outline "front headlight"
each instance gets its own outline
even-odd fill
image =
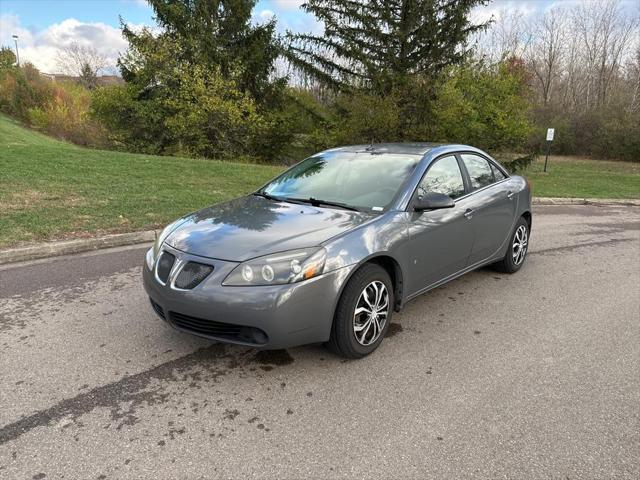
[[[271,285],[293,283],[312,278],[323,273],[326,257],[325,248],[315,248],[295,250],[273,254],[249,260],[238,265],[223,281],[223,285],[230,286]]]

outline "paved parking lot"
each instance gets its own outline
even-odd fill
[[[530,256],[520,273],[509,277],[484,268],[418,298],[394,318],[390,334],[376,354],[359,361],[344,361],[316,345],[272,353],[215,344],[173,331],[153,315],[139,280],[144,248],[119,249],[0,268],[0,478],[228,478],[267,477],[290,478],[640,478],[640,207],[549,206],[536,208]]]

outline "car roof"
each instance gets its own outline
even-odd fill
[[[405,154],[424,155],[430,150],[434,148],[446,145],[442,143],[418,142],[398,142],[394,143],[377,143],[357,145],[345,146],[330,149],[326,151],[364,152],[377,153],[392,153]]]

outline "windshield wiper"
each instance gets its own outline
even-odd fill
[[[286,200],[296,201],[298,202],[311,204],[313,206],[319,206],[323,205],[328,206],[332,206],[352,211],[359,211],[358,209],[352,206],[343,203],[324,200],[318,199],[311,197],[307,198],[287,198]]]
[[[258,196],[259,196],[269,200],[276,201],[285,201],[286,199],[278,197],[262,192],[255,192],[251,195]]]

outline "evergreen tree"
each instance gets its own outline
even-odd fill
[[[79,77],[79,82],[84,86],[89,89],[94,89],[97,85],[97,76],[95,71],[94,71],[89,63],[86,62],[82,65]]]
[[[324,35],[287,33],[288,45],[285,53],[289,61],[306,75],[332,87],[343,90],[353,87],[362,88],[379,93],[388,93],[398,86],[405,86],[407,78],[414,75],[434,77],[447,66],[459,63],[465,56],[465,42],[471,34],[485,28],[486,24],[472,24],[467,16],[474,6],[487,4],[488,0],[309,0],[302,7],[324,24]]]
[[[158,35],[153,35],[148,29],[138,33],[123,24],[123,34],[130,44],[130,51],[118,61],[124,80],[153,84],[156,70],[165,67],[158,60],[159,50],[169,48],[175,65],[196,66],[218,70],[223,77],[235,81],[240,89],[259,101],[272,92],[274,86],[271,77],[280,48],[275,33],[275,18],[263,24],[253,25],[251,21],[251,12],[257,0],[148,0],[155,13],[156,21],[163,31]],[[279,86],[285,82],[274,82]]]
[[[2,47],[0,50],[0,70],[10,69],[16,65],[16,56],[11,48],[7,47]]]

